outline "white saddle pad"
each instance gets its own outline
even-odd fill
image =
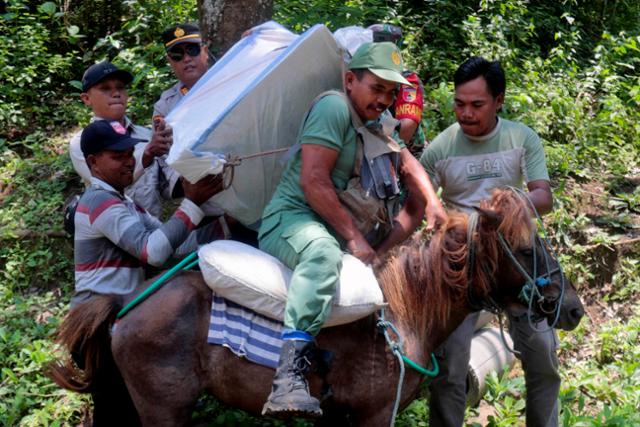
[[[272,319],[283,321],[288,289],[292,271],[274,257],[248,245],[236,241],[220,240],[201,247],[199,251],[199,264],[205,280],[209,287],[217,294]],[[350,254],[345,253],[340,277],[330,316],[324,326],[333,326],[348,323],[368,315],[385,306],[383,296],[372,269]]]

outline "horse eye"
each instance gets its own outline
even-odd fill
[[[530,248],[525,248],[520,250],[521,254],[525,256],[532,256],[533,254],[533,250]]]

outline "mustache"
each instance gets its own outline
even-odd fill
[[[380,109],[385,110],[391,105],[388,105],[380,103],[374,103],[376,104],[371,104],[370,108],[376,109]]]

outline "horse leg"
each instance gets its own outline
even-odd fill
[[[119,354],[119,362],[124,359],[126,365],[121,364],[121,370],[143,426],[163,427],[184,426],[189,424],[193,409],[201,390],[198,374],[192,370],[193,360],[188,358],[184,358],[181,351],[169,352],[163,351],[162,357],[158,357],[155,353],[158,349],[152,348],[146,351],[136,346],[131,346],[132,354],[125,352]]]
[[[335,426],[345,427],[357,425],[355,424],[353,415],[349,408],[328,404],[330,405],[322,405],[323,416],[314,422],[314,427],[337,427]]]
[[[197,365],[198,361],[186,352],[193,352],[194,347],[185,347],[181,350],[171,351],[165,349],[161,350],[156,347],[146,349],[141,346],[130,344],[126,350],[121,349],[118,355],[118,362],[142,422],[143,426],[183,426],[189,423],[192,411],[201,391],[200,374],[192,368]]]
[[[93,427],[107,427],[116,425],[129,427],[140,426],[141,422],[138,414],[124,381],[113,360],[101,371],[96,374],[95,383],[95,387],[91,393],[94,408],[93,413]]]
[[[389,426],[391,422],[393,410],[393,403],[388,406],[374,411],[367,411],[365,412],[361,411],[355,414],[355,418],[352,425],[359,426],[378,426],[382,427],[385,426]]]

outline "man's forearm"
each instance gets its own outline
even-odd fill
[[[528,196],[531,201],[540,215],[543,215],[551,211],[553,207],[553,197],[549,181],[545,180],[536,180],[530,182],[527,184]]]
[[[553,207],[553,202],[552,198],[549,193],[541,189],[536,189],[528,193],[529,198],[535,207],[539,215],[543,215],[551,211]]]
[[[419,124],[414,121],[410,119],[400,119],[400,129],[398,135],[404,142],[408,144],[411,140],[419,125]]]
[[[409,195],[408,199],[399,213],[394,219],[394,225],[391,231],[382,243],[375,248],[379,256],[385,253],[396,245],[407,239],[418,227],[422,220],[425,206],[423,200],[418,197]]]
[[[428,176],[424,169],[417,159],[406,149],[401,150],[401,160],[402,164],[401,171],[403,179],[410,193],[418,193],[426,205],[433,203],[438,203],[438,197]]]

